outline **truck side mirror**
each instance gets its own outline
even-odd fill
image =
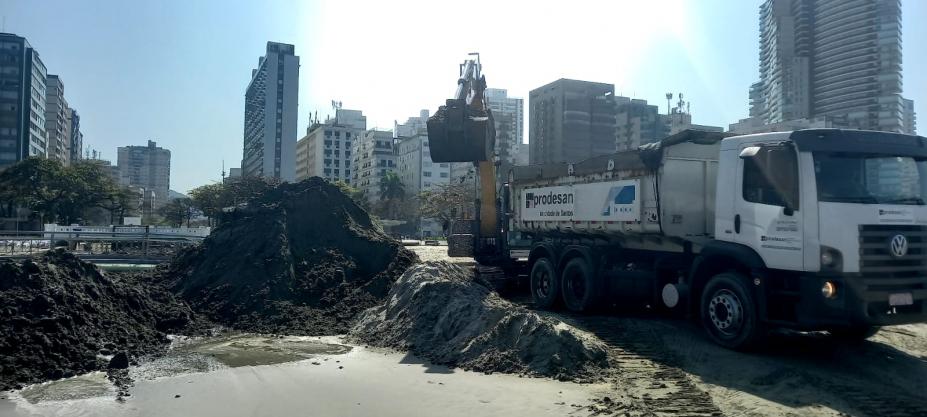
[[[751,158],[758,154],[762,147],[756,146],[745,147],[740,153],[739,156],[742,160],[743,159]]]

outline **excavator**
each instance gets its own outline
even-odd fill
[[[447,101],[427,122],[431,159],[437,163],[473,163],[477,174],[476,217],[475,224],[463,221],[456,222],[470,227],[473,239],[467,242],[449,241],[449,252],[454,252],[454,245],[471,245],[472,255],[478,260],[498,254],[497,245],[504,244],[499,238],[501,234],[498,215],[499,205],[497,197],[497,178],[498,162],[494,159],[495,131],[492,114],[484,96],[486,83],[478,53],[472,53],[460,66],[460,74],[455,96]]]

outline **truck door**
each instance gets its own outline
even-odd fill
[[[799,212],[802,208],[799,199],[799,171],[796,151],[790,142],[777,144],[747,145],[741,149],[737,173],[737,189],[734,207],[735,241],[753,248],[763,259],[769,268],[792,270],[802,270],[803,264],[802,217]]]

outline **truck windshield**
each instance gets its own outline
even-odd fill
[[[870,204],[891,204],[924,205],[927,197],[927,161],[906,156],[893,156],[870,154],[831,152],[814,152],[814,161],[819,201]]]

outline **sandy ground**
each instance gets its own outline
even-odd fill
[[[472,416],[477,415],[544,416],[589,415],[590,399],[603,395],[610,389],[606,384],[584,385],[505,375],[485,375],[426,364],[411,355],[346,345],[338,337],[277,339],[251,336],[234,339],[208,342],[182,351],[179,356],[145,365],[132,372],[137,380],[125,402],[117,402],[104,374],[97,373],[60,381],[32,386],[13,394],[5,393],[0,401],[0,416],[224,416],[303,415],[332,416]],[[184,355],[193,352],[203,355],[208,359],[196,360]],[[300,358],[295,362],[283,362],[288,356]],[[254,349],[260,346],[273,346],[268,349]]]
[[[339,415],[343,416],[490,415],[525,416],[565,415],[670,416],[927,416],[927,324],[887,327],[869,341],[855,345],[842,344],[825,335],[788,333],[773,336],[764,350],[750,354],[728,351],[709,342],[696,324],[635,311],[596,316],[578,316],[560,312],[544,312],[596,335],[608,344],[613,372],[602,385],[582,385],[504,375],[484,375],[433,366],[407,355],[347,345],[333,337],[310,343],[303,339],[223,339],[177,348],[178,355],[132,370],[137,381],[125,403],[115,401],[113,388],[101,373],[33,386],[15,393],[0,393],[0,416],[174,416]],[[423,260],[446,259],[446,247],[412,246]],[[456,259],[459,263],[472,264],[472,259]],[[516,301],[531,305],[522,294]]]
[[[637,311],[595,316],[578,316],[560,312],[545,312],[594,334],[610,345],[611,364],[617,371],[610,379],[613,403],[609,409],[619,415],[662,415],[795,416],[927,416],[927,323],[887,327],[868,341],[854,345],[841,343],[824,334],[783,333],[774,335],[762,351],[751,353],[732,352],[710,343],[696,324],[680,319],[669,319]],[[414,247],[421,258],[432,260],[447,259],[443,247]],[[514,296],[518,301],[531,305],[525,294]],[[458,257],[454,262],[468,262]]]

